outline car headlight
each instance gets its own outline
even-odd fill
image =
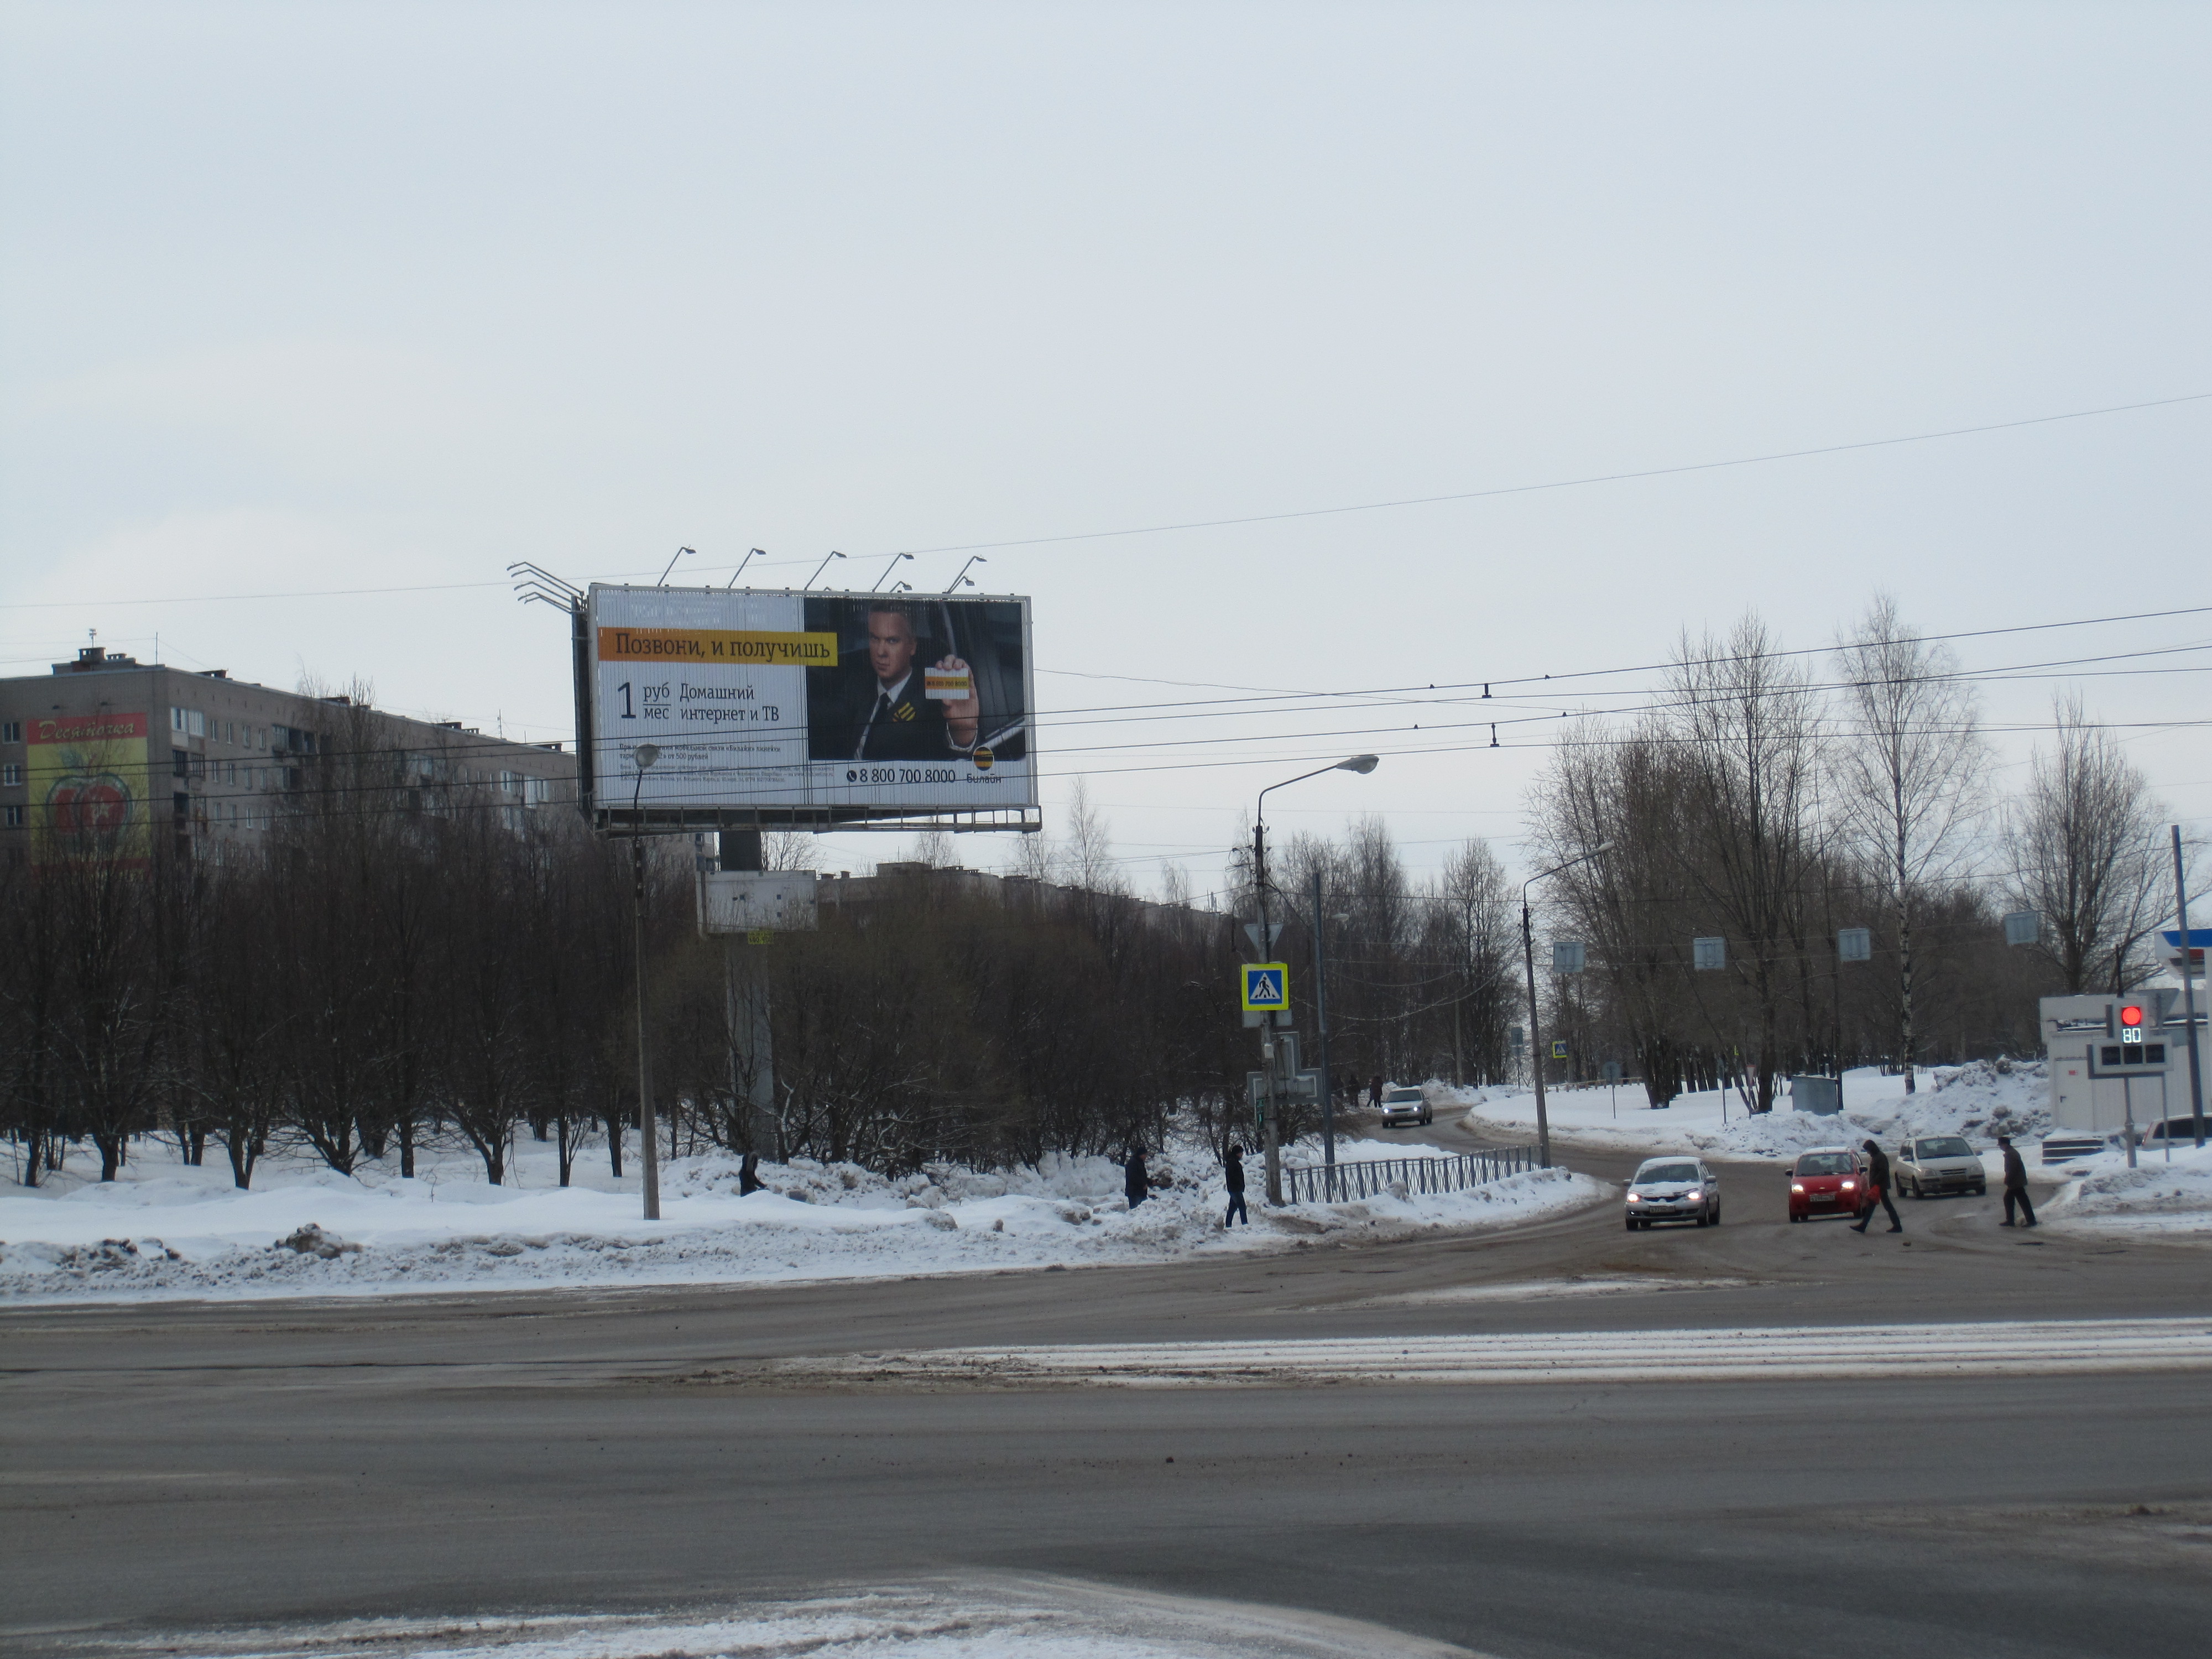
[[[1701,1189],[1693,1188],[1682,1194],[1682,1201],[1698,1201],[1701,1200],[1703,1194]]]
[[[1850,1180],[1844,1180],[1840,1184],[1842,1189],[1847,1191],[1854,1189],[1856,1183]]]
[[[1627,1202],[1633,1204],[1642,1201],[1642,1196],[1638,1192],[1632,1191],[1627,1194]]]
[[[1793,1194],[1799,1194],[1805,1193],[1806,1189],[1802,1182],[1793,1182],[1790,1189]]]

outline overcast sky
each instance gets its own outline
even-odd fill
[[[1762,464],[1416,506],[1078,540],[1066,537],[1530,486],[1990,425],[2212,392],[2212,9],[2198,6],[949,5],[86,3],[0,7],[0,673],[34,672],[86,640],[270,684],[369,679],[383,704],[541,738],[570,736],[562,622],[511,599],[502,568],[527,557],[573,580],[654,577],[680,544],[701,581],[762,546],[775,584],[800,582],[831,548],[865,588],[898,550],[988,547],[981,589],[1034,595],[1041,702],[1055,712],[1219,696],[1218,686],[1335,692],[1636,667],[1754,607],[1791,646],[1822,646],[1884,588],[1929,633],[1988,629],[2212,605],[2205,564],[2211,400]],[[1386,757],[1373,776],[1329,775],[1270,801],[1285,830],[1382,812],[1422,867],[1472,834],[1517,860],[1523,797],[1553,732],[1523,724],[1490,748],[1481,707],[1322,708],[1256,722],[1048,723],[1048,806],[1084,772],[1139,882],[1175,857],[1204,891],[1259,787],[1358,749]],[[2031,726],[2069,683],[2106,719],[2139,724],[2204,715],[2212,614],[1962,641],[1976,668],[2031,667],[1984,688],[1993,726]],[[2180,817],[2212,816],[2206,732],[2135,728],[2129,746]],[[1506,720],[1631,702],[1650,673],[1515,691]],[[941,587],[967,554],[926,550],[899,574]],[[844,837],[830,866],[864,868],[897,842]],[[2187,646],[2181,653],[2050,670],[2041,664]],[[2000,734],[2014,783],[2033,732]]]

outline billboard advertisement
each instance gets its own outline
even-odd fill
[[[846,821],[1035,807],[1029,605],[1026,599],[680,589],[600,586],[591,588],[587,616],[593,769],[600,809],[757,812],[768,820]],[[636,753],[649,744],[657,756],[641,774]]]
[[[141,863],[150,855],[150,823],[148,794],[148,716],[143,712],[37,718],[26,722],[26,775],[33,811],[35,857],[43,864],[95,856]]]

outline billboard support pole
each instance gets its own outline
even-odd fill
[[[645,840],[641,824],[632,824],[634,883],[635,957],[642,1202],[642,1218],[653,1222],[660,1219],[656,1115],[653,1097],[647,1013],[646,899],[647,877]],[[644,773],[659,757],[656,744],[638,744],[633,753],[638,781],[634,789],[633,817],[636,815]]]
[[[775,1109],[769,985],[752,957],[739,958],[744,944],[733,933],[725,937],[726,1015],[732,1054],[733,1101],[743,1103],[750,1117],[747,1139],[753,1151],[781,1163],[787,1155]],[[720,862],[723,871],[763,873],[764,860],[762,832],[756,828],[722,830]]]
[[[589,625],[584,597],[579,596],[570,602],[579,807],[587,823],[592,819],[594,803],[594,753]]]

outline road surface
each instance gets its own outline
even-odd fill
[[[2095,1322],[2212,1321],[2205,1250],[1996,1230],[1990,1200],[1906,1205],[1905,1237],[1786,1224],[1779,1164],[1723,1168],[1726,1225],[1626,1234],[1616,1202],[1503,1235],[1311,1248],[1265,1259],[866,1284],[21,1310],[0,1314],[0,1549],[9,1565],[0,1644],[21,1653],[119,1651],[144,1634],[348,1618],[717,1609],[759,1595],[996,1572],[1033,1573],[1333,1613],[1516,1658],[1660,1650],[1723,1655],[2197,1655],[2212,1611],[2212,1438],[2201,1427],[2212,1369],[2133,1370],[2124,1355],[2065,1374],[1674,1375],[1687,1333],[1754,1330],[1778,1352],[1875,1351],[1850,1328],[2059,1321],[2050,1346],[2090,1352]],[[1109,1344],[1143,1355],[1170,1343],[1298,1345],[1339,1338],[1386,1353],[1385,1338],[1524,1345],[1620,1358],[1522,1381],[1379,1382],[1284,1370],[1258,1382],[877,1375],[838,1357]],[[1634,1159],[1565,1152],[1565,1162],[1618,1181]]]

